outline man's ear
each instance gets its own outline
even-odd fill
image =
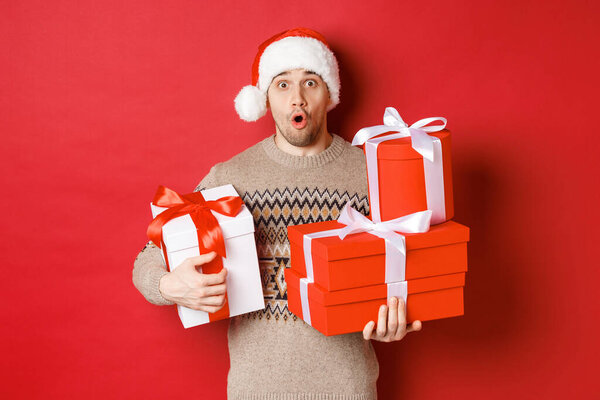
[[[266,100],[266,109],[268,110],[270,109],[269,94],[269,88],[267,88],[267,90],[265,94]]]
[[[331,93],[327,85],[325,84],[327,89],[328,95],[328,103],[327,105],[328,107],[332,105],[333,103],[333,101],[331,97]]]

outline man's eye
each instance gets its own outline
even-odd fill
[[[287,83],[285,82],[279,82],[278,85],[278,87],[284,89],[288,87]]]
[[[313,80],[309,80],[306,82],[306,86],[311,87],[313,87],[317,85],[316,83],[317,82]]]

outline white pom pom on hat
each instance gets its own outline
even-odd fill
[[[256,86],[248,85],[243,88],[236,97],[234,101],[236,110],[241,119],[250,122],[255,121],[265,115],[267,109],[266,104],[266,94],[260,91]]]
[[[239,92],[234,101],[236,110],[241,119],[250,122],[255,121],[264,116],[266,112],[267,90],[274,77],[283,72],[301,68],[314,72],[319,75],[328,86],[331,102],[328,111],[334,108],[339,102],[340,87],[339,70],[336,58],[322,35],[315,31],[305,28],[295,28],[278,34],[272,37],[260,45],[252,67],[252,85],[246,86]]]

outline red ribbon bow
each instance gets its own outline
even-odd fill
[[[197,229],[199,247],[201,255],[215,250],[219,256],[226,257],[225,245],[221,228],[211,210],[227,216],[233,217],[238,214],[243,204],[241,198],[237,196],[229,196],[210,201],[205,200],[202,194],[198,192],[182,195],[161,185],[158,188],[152,203],[157,206],[168,208],[153,219],[148,228],[147,235],[154,244],[161,248],[162,240],[162,227],[169,221],[177,217],[188,214],[190,215]]]

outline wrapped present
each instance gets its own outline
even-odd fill
[[[370,208],[373,221],[378,222],[388,220],[419,211],[428,209],[432,211],[431,225],[435,225],[451,219],[454,215],[450,147],[450,132],[444,129],[446,125],[446,119],[441,117],[423,119],[409,126],[403,120],[394,108],[387,107],[384,114],[384,124],[361,129],[355,135],[352,145],[363,146],[366,157]],[[442,125],[428,125],[437,121]]]
[[[469,239],[469,228],[452,221],[430,227],[423,219],[430,211],[413,214],[418,218],[412,227],[405,224],[411,217],[403,217],[381,223],[374,223],[346,204],[338,220],[292,226],[288,227],[288,234],[291,252],[291,269],[301,276],[307,276],[324,289],[332,291],[462,272],[467,272],[467,243]]]
[[[226,280],[227,292],[227,301],[224,307],[215,313],[209,313],[177,305],[178,314],[185,328],[195,326],[265,308],[254,236],[254,225],[252,216],[231,184],[198,192],[182,195],[162,186],[158,190],[151,204],[154,219],[148,228],[148,236],[162,250],[162,254],[169,271],[173,271],[187,258],[215,251],[218,255],[214,260],[197,268],[201,273],[217,273],[225,266],[228,271]]]
[[[463,315],[464,311],[463,290],[465,279],[465,273],[458,273],[371,286],[335,291],[328,291],[315,283],[307,282],[295,270],[286,270],[285,276],[288,289],[288,309],[323,334],[328,336],[362,331],[367,323],[372,320],[377,321],[379,307],[387,302],[387,298],[392,296],[405,299],[407,310],[407,324],[417,320],[424,321]]]

